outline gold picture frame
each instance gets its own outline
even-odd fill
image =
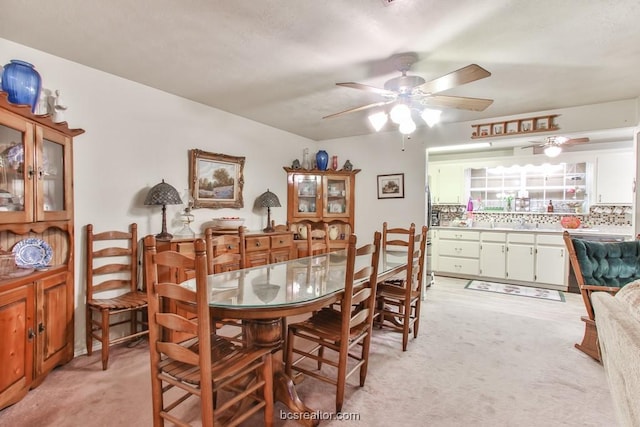
[[[194,208],[243,208],[243,186],[244,182],[243,173],[245,158],[216,153],[211,153],[196,149],[191,149],[189,153],[189,190],[194,200]]]

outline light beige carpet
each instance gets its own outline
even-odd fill
[[[534,298],[514,298],[508,295],[485,292],[470,292],[463,288],[468,281],[437,278],[436,284],[429,288],[423,307],[419,339],[410,341],[408,352],[402,352],[400,336],[396,333],[376,330],[371,355],[371,364],[365,387],[356,387],[357,375],[347,387],[344,411],[359,414],[360,421],[334,421],[321,423],[328,426],[532,426],[615,426],[613,407],[602,366],[572,346],[582,338],[581,316],[585,311],[579,294],[567,294],[565,304]],[[101,371],[98,353],[91,357],[79,356],[69,364],[52,372],[41,386],[33,390],[21,402],[0,412],[0,426],[39,426],[73,427],[80,426],[151,426],[151,414],[147,342],[130,349],[123,346],[113,348],[109,370]],[[299,395],[312,408],[332,413],[334,406],[334,391],[329,385],[307,378],[298,387]],[[296,422],[276,420],[275,426],[294,426]],[[276,418],[284,408],[279,403],[276,407]],[[261,425],[259,417],[246,425]]]

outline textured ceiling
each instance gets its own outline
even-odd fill
[[[296,134],[318,140],[372,133],[363,111],[323,121],[322,116],[381,100],[380,95],[334,85],[338,82],[352,81],[382,87],[385,81],[398,75],[389,57],[400,52],[417,52],[419,59],[410,72],[429,80],[475,62],[490,71],[493,76],[446,91],[441,94],[495,99],[494,103],[482,113],[448,109],[442,114],[445,122],[465,121],[639,97],[640,93],[640,35],[637,19],[640,15],[640,3],[636,0],[453,0],[396,0],[389,5],[383,0],[320,1],[316,0],[181,0],[61,0],[41,1],[3,0],[0,28],[0,37]]]

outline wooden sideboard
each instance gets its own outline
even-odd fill
[[[245,234],[245,246],[247,267],[251,267],[290,260],[296,257],[297,252],[294,240],[293,232],[285,231],[264,232],[258,231],[247,231]],[[157,241],[157,251],[160,252],[170,250],[176,251],[181,253],[190,254],[194,253],[194,247],[193,243],[196,238],[204,238],[203,234],[198,236],[186,238],[176,237],[168,241]],[[223,230],[214,230],[213,234],[216,235],[235,233],[235,231]],[[173,276],[172,280],[184,279]],[[162,272],[159,274],[171,274]]]

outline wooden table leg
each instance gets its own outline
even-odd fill
[[[293,380],[284,372],[283,354],[282,319],[278,318],[276,319],[259,319],[247,321],[247,342],[258,347],[265,347],[273,349],[273,376],[274,400],[282,402],[286,406],[293,412],[297,414],[296,421],[302,425],[311,427],[319,424],[317,417],[313,417],[313,410],[306,406],[302,401],[297,394]]]

